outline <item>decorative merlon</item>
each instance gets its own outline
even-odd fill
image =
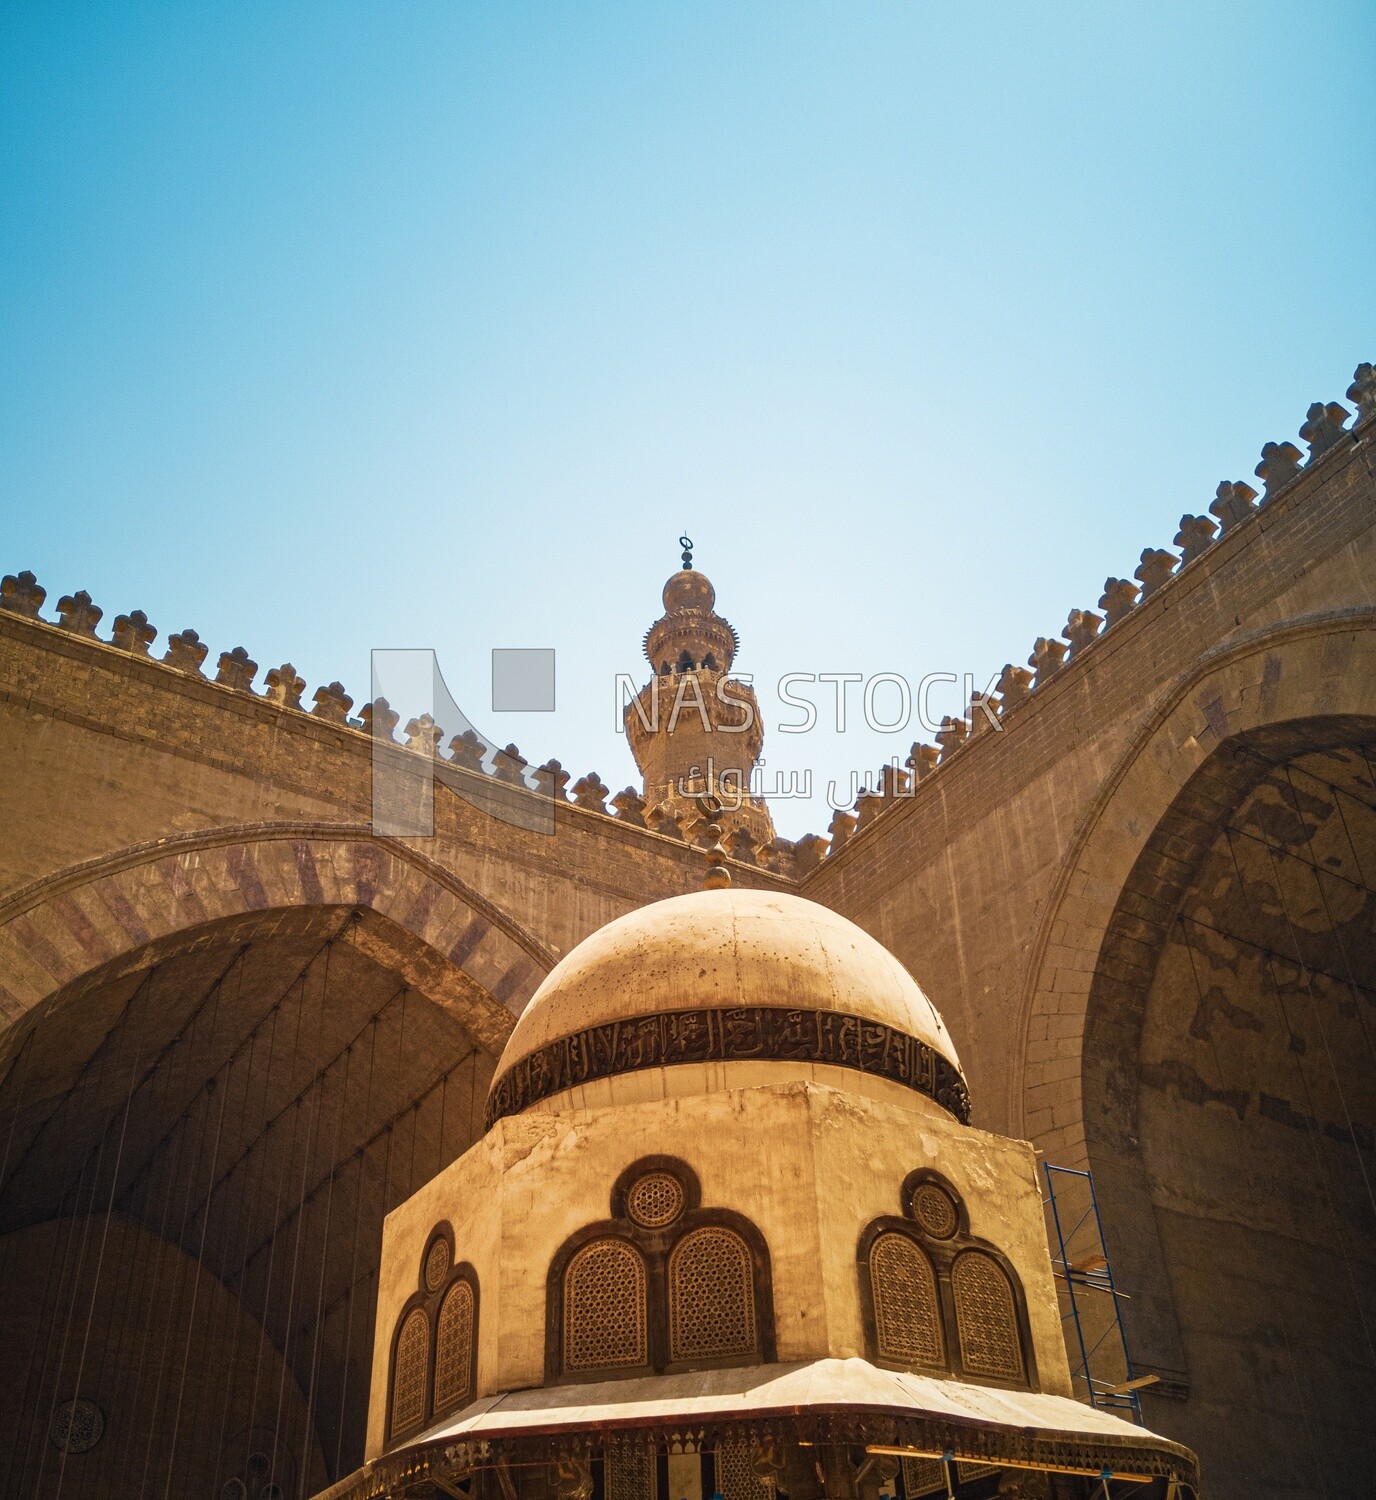
[[[252,682],[258,670],[258,664],[249,658],[246,648],[239,646],[220,655],[215,682],[238,691],[252,692]]]

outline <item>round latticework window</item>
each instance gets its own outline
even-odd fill
[[[945,1239],[955,1234],[958,1227],[958,1217],[955,1205],[949,1195],[933,1183],[924,1183],[917,1188],[912,1197],[912,1209],[914,1217],[923,1230],[934,1238]]]
[[[683,1188],[676,1178],[666,1172],[653,1172],[639,1179],[631,1188],[627,1197],[627,1212],[632,1221],[643,1227],[654,1228],[662,1227],[674,1221],[683,1210],[685,1202]]]
[[[450,1268],[450,1250],[446,1239],[441,1235],[434,1240],[426,1256],[424,1267],[424,1282],[427,1292],[434,1293],[442,1286]]]

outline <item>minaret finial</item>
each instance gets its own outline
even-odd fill
[[[724,806],[722,800],[710,793],[702,793],[694,798],[704,821],[706,837],[710,842],[705,849],[707,867],[704,878],[704,888],[709,890],[729,888],[732,883],[730,871],[724,863],[726,851],[721,842],[723,829],[718,820]]]
[[[693,543],[688,534],[680,535],[679,542],[682,550],[682,564],[684,570],[692,570],[692,555]]]

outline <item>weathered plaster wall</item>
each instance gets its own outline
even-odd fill
[[[500,1121],[483,1141],[389,1216],[385,1230],[369,1422],[368,1456],[382,1451],[392,1330],[404,1302],[416,1289],[424,1245],[437,1222],[448,1219],[455,1231],[457,1258],[474,1264],[483,1290],[478,1381],[480,1394],[543,1384],[546,1352],[546,1277],[555,1252],[575,1231],[608,1217],[612,1187],[621,1171],[648,1154],[672,1155],[686,1162],[700,1177],[703,1207],[733,1209],[752,1221],[764,1236],[770,1255],[778,1358],[782,1361],[865,1355],[856,1251],[861,1232],[876,1217],[899,1214],[901,1183],[916,1167],[935,1166],[965,1199],[972,1234],[997,1246],[1016,1267],[1026,1294],[1040,1388],[1064,1395],[1069,1385],[1031,1152],[1025,1146],[961,1126],[930,1103],[907,1108],[811,1083],[760,1083],[755,1087],[593,1111],[534,1111]]]

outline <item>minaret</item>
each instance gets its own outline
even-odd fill
[[[756,696],[750,686],[729,675],[740,641],[732,625],[715,612],[715,591],[709,579],[692,565],[692,541],[681,537],[683,566],[663,586],[664,613],[645,634],[644,649],[654,675],[626,709],[625,721],[631,749],[644,780],[644,796],[649,809],[663,808],[677,816],[683,830],[693,838],[702,819],[694,798],[706,792],[726,804],[719,819],[729,848],[736,831],[745,828],[758,848],[770,843],[776,835],[764,800],[750,795],[750,783],[764,740]]]

